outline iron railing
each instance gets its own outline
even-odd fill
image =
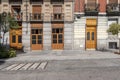
[[[43,14],[41,13],[30,13],[30,21],[43,21]]]
[[[64,13],[52,13],[51,17],[51,21],[64,21]]]

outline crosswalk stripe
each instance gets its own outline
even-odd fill
[[[45,69],[45,68],[47,64],[47,62],[42,62],[38,67],[37,69]]]
[[[26,65],[19,69],[20,70],[26,70],[34,63],[27,63]]]
[[[27,70],[35,70],[38,66],[40,63],[35,63]]]
[[[17,70],[21,68],[21,67],[25,65],[26,64],[19,64],[19,65],[11,69],[12,70]]]
[[[11,65],[3,69],[2,70],[2,71],[9,70],[13,68],[19,64],[14,64],[12,65]]]

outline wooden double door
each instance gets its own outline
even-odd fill
[[[31,23],[31,50],[42,50],[43,48],[43,24],[41,23],[42,24],[38,23]]]
[[[86,27],[86,49],[96,49],[97,38],[96,31],[96,26],[89,26],[91,27]]]
[[[64,48],[64,34],[62,26],[61,28],[52,28],[52,49],[54,49],[59,50],[60,48],[60,50]]]
[[[10,47],[13,47],[17,49],[22,49],[22,28],[18,29],[11,29],[10,32]]]

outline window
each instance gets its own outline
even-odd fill
[[[42,35],[38,35],[38,44],[42,44]]]
[[[90,40],[90,32],[87,32],[87,40]]]
[[[42,36],[43,32],[43,30],[38,28],[33,28],[35,29],[31,29],[32,39],[32,44],[42,44],[42,41],[43,37],[42,39],[43,34]]]
[[[92,32],[92,40],[94,40],[94,32]]]
[[[112,49],[117,49],[117,42],[109,42],[109,48]]]
[[[14,34],[12,37],[12,43],[16,43],[16,36]]]
[[[36,35],[32,35],[32,44],[36,44]]]
[[[20,34],[18,37],[18,43],[22,43],[22,36]]]

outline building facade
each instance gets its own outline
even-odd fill
[[[98,50],[111,49],[115,49],[119,47],[119,40],[117,35],[111,35],[113,34],[107,32],[107,28],[108,29],[110,24],[115,23],[116,23],[120,24],[120,0],[0,0],[0,13],[6,12],[10,12],[11,16],[15,18],[15,19],[18,23],[20,27],[19,29],[12,29],[7,33],[5,37],[7,40],[7,44],[18,49],[24,48],[24,51],[41,50]]]
[[[1,13],[6,12],[10,12],[11,14],[15,19],[21,27],[18,29],[13,29],[9,31],[10,32],[6,34],[6,38],[8,38],[8,45],[9,43],[11,47],[14,47],[19,49],[23,48],[25,50],[23,51],[41,50],[64,50],[62,49],[68,50],[72,49],[73,41],[73,33],[74,23],[73,25],[74,19],[74,15],[73,17],[74,9],[74,4],[73,0],[1,0],[0,7],[0,11]]]
[[[76,50],[100,50],[111,49],[115,49],[119,47],[119,40],[117,35],[112,35],[112,34],[107,32],[107,28],[108,29],[110,24],[115,23],[116,23],[120,24],[120,0],[75,0],[75,4],[74,8],[75,12],[74,13],[75,17],[74,26],[74,41],[73,48]]]

